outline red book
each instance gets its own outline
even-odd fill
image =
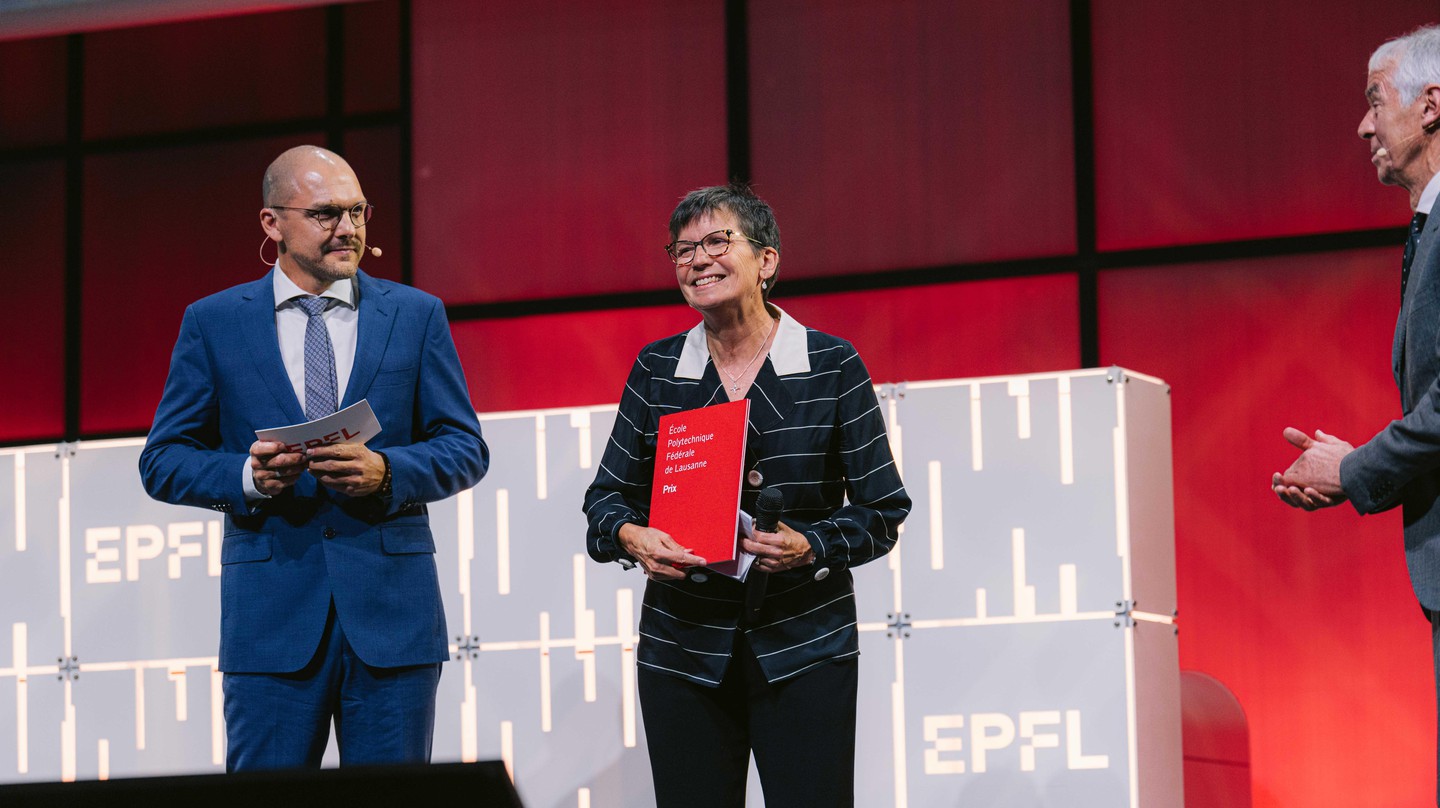
[[[708,566],[736,559],[739,507],[747,433],[749,399],[740,400],[662,416],[659,422],[649,525],[669,534],[680,544],[706,560]]]

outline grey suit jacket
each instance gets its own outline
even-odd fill
[[[1392,353],[1393,370],[1401,397],[1403,415],[1342,460],[1340,472],[1343,489],[1360,514],[1377,513],[1399,505],[1403,510],[1405,554],[1413,588],[1423,607],[1440,611],[1440,467],[1440,215],[1430,215],[1420,238],[1398,319]]]

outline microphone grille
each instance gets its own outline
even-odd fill
[[[756,505],[757,512],[763,512],[778,513],[783,510],[784,505],[783,494],[778,488],[772,487],[767,487],[760,492],[757,498]]]

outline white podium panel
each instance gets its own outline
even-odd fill
[[[857,803],[868,806],[959,805],[1178,808],[1182,802],[1168,387],[1153,378],[1113,368],[1031,376],[882,385],[879,389],[898,463],[915,507],[891,556],[855,570],[861,637]],[[224,742],[217,661],[220,518],[212,512],[161,505],[144,496],[135,470],[142,440],[0,449],[0,720],[0,782],[216,771],[223,766]],[[504,759],[527,806],[619,806],[653,805],[635,679],[634,651],[643,576],[586,558],[581,500],[608,438],[615,410],[600,407],[481,416],[493,466],[480,486],[429,507],[454,654],[440,681],[435,760]],[[750,805],[764,804],[752,770]]]

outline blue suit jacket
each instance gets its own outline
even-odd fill
[[[318,646],[331,603],[353,649],[366,664],[387,667],[438,662],[448,657],[447,635],[425,503],[448,497],[479,482],[489,459],[440,300],[412,288],[361,274],[357,273],[358,329],[356,354],[342,407],[367,398],[384,430],[367,445],[386,454],[392,467],[393,496],[351,498],[324,488],[308,473],[278,497],[252,504],[244,499],[241,473],[256,430],[306,420],[285,370],[278,346],[271,275],[202,299],[186,309],[161,402],[140,460],[141,479],[150,495],[165,502],[210,508],[227,513],[222,547],[220,668],[228,672],[291,672],[306,666]]]

